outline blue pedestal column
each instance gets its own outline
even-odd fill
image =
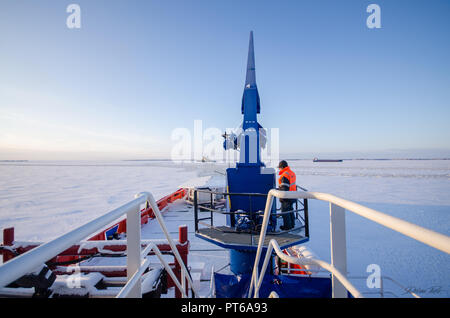
[[[230,249],[230,269],[235,275],[250,274],[253,272],[253,268],[255,261],[256,254],[256,250],[244,250]],[[264,262],[265,256],[265,251],[263,251],[260,261],[259,266],[259,271],[261,271]],[[272,257],[267,269],[267,273],[272,273],[273,261],[273,257]]]

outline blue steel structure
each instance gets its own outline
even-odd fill
[[[235,150],[239,144],[240,152],[240,158],[235,168],[228,168],[226,172],[227,178],[227,191],[231,193],[260,193],[267,194],[269,190],[276,187],[275,178],[275,169],[267,168],[261,160],[261,136],[264,136],[263,127],[257,122],[257,115],[261,111],[260,99],[256,82],[255,61],[253,37],[253,32],[251,32],[249,42],[246,76],[241,107],[241,113],[243,114],[242,133],[238,136],[234,136],[233,140],[227,144],[227,139],[224,144],[226,150],[228,149],[227,145],[231,144]],[[230,196],[229,207],[230,212],[235,212],[241,210],[251,214],[248,216],[236,216],[232,214],[227,216],[227,225],[233,227],[253,230],[253,228],[262,222],[262,217],[255,213],[264,211],[266,201],[266,197],[262,197]],[[251,272],[254,261],[255,253],[253,249],[249,250],[240,248],[230,249],[230,261],[231,269],[234,273],[239,274]],[[272,217],[270,224],[270,229],[274,231],[276,224],[276,218]],[[272,212],[276,212],[276,204],[274,203]]]
[[[263,127],[258,123],[257,116],[261,110],[260,99],[256,82],[254,46],[253,41],[253,32],[250,32],[246,76],[242,100],[241,109],[243,120],[240,134],[225,135],[224,148],[238,150],[240,154],[239,159],[234,168],[227,168],[226,173],[228,200],[228,212],[234,212],[227,214],[226,227],[196,230],[196,236],[230,250],[230,263],[231,271],[237,275],[251,274],[254,265],[257,246],[255,243],[248,244],[249,232],[259,234],[259,226],[262,222],[268,192],[276,186],[276,169],[266,167],[261,158],[261,147],[265,145],[265,133]],[[279,244],[282,249],[308,241],[309,237],[300,235],[288,234],[284,236],[272,236],[279,239]],[[268,232],[276,232],[276,204],[275,199],[272,208],[272,215],[269,221]],[[236,235],[241,235],[241,239],[236,239]]]
[[[265,132],[256,119],[261,110],[259,94],[256,82],[253,31],[250,35],[246,77],[241,108],[243,119],[240,134],[225,134],[224,149],[230,149],[239,150],[240,154],[236,167],[226,169],[228,209],[226,226],[214,227],[211,214],[211,226],[203,229],[198,229],[198,220],[204,220],[209,218],[198,219],[197,191],[195,192],[194,205],[196,224],[196,236],[230,250],[230,268],[234,275],[214,273],[216,297],[248,297],[248,291],[256,254],[257,244],[253,243],[253,235],[259,235],[258,225],[262,224],[268,191],[276,187],[276,174],[275,169],[266,167],[261,158],[261,149],[265,144]],[[260,293],[261,297],[268,297],[271,291],[276,291],[280,297],[331,297],[331,278],[299,277],[280,275],[274,275],[274,256],[270,264],[269,271],[264,277]],[[276,203],[274,199],[266,239],[276,239],[281,249],[285,249],[291,246],[309,241],[309,231],[305,230],[304,236],[291,233],[280,233],[276,231]],[[267,249],[263,249],[262,260]]]
[[[232,135],[229,139],[224,142],[225,149],[229,149],[230,145],[235,149],[240,148],[240,158],[235,168],[227,168],[227,188],[229,193],[262,193],[267,194],[269,190],[276,187],[275,178],[275,169],[267,168],[261,160],[261,138],[266,137],[263,128],[257,121],[257,116],[260,112],[260,99],[256,83],[255,64],[253,37],[253,31],[250,35],[245,85],[242,99],[241,112],[243,115],[242,132],[239,136]],[[250,201],[247,197],[241,196],[230,197],[230,211],[233,212],[239,210],[250,212],[264,211],[266,198],[264,197],[253,197]],[[228,216],[227,225],[232,226],[236,226],[237,220],[232,216]],[[255,215],[251,220],[255,226],[260,222]],[[272,219],[271,225],[274,229],[276,219]]]

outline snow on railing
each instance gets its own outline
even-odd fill
[[[251,282],[248,295],[251,296],[254,287],[254,297],[259,297],[258,292],[268,264],[268,259],[274,250],[279,257],[288,262],[303,265],[317,264],[332,273],[332,296],[336,298],[347,298],[347,290],[355,297],[362,297],[362,295],[348,280],[346,276],[347,268],[346,234],[345,223],[345,211],[348,210],[363,217],[444,252],[450,255],[450,237],[416,225],[400,219],[377,211],[347,200],[339,198],[330,194],[315,192],[291,191],[281,191],[273,189],[269,191],[266,204]],[[301,259],[288,256],[281,251],[276,241],[272,240],[270,241],[261,273],[261,275],[258,275],[258,266],[261,256],[271,209],[274,197],[285,199],[314,199],[329,202],[330,206],[330,233],[331,255],[331,265],[325,262],[317,259]]]
[[[157,204],[152,194],[148,192],[136,194],[135,199],[114,210],[107,213],[100,217],[53,240],[37,247],[19,256],[12,259],[0,266],[0,288],[8,285],[23,276],[33,271],[47,261],[77,243],[85,239],[90,235],[100,230],[126,213],[127,221],[127,283],[116,297],[133,297],[138,298],[142,297],[141,290],[141,276],[150,264],[148,258],[144,258],[152,249],[160,260],[173,280],[175,284],[180,290],[183,296],[186,297],[185,282],[187,278],[190,288],[196,293],[193,282],[175,244],[169,234],[166,227]],[[177,279],[170,267],[164,260],[157,246],[153,243],[149,243],[145,249],[141,253],[141,216],[140,218],[141,205],[148,202],[152,208],[158,222],[164,233],[174,255],[181,268],[181,284]]]

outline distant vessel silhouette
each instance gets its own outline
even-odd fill
[[[313,159],[313,162],[341,162],[344,160],[340,159],[318,159],[317,157]]]

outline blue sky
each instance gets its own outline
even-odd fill
[[[222,129],[238,126],[241,121],[240,106],[244,84],[249,32],[254,31],[257,82],[261,100],[260,122],[265,128],[280,128],[280,153],[297,154],[301,157],[331,154],[351,154],[362,157],[377,157],[391,153],[400,153],[404,156],[450,156],[450,1],[282,1],[232,0],[128,1],[20,1],[0,0],[0,159],[118,159],[168,157],[173,146],[171,134],[175,128],[184,127],[193,130],[194,119],[202,119],[204,128],[215,127]],[[370,29],[366,27],[367,5],[377,3],[381,9],[381,29]],[[81,11],[81,29],[68,29],[66,7],[72,3],[80,4]]]

